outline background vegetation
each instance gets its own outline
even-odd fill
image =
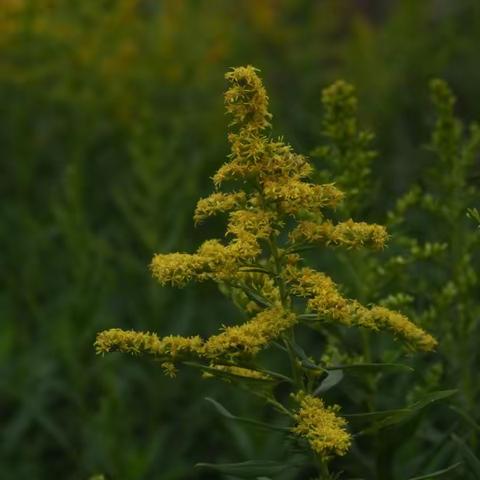
[[[475,344],[479,327],[478,246],[475,220],[466,217],[467,208],[479,207],[479,153],[464,154],[467,140],[448,126],[445,138],[430,138],[437,117],[430,101],[429,82],[434,77],[446,78],[458,99],[455,111],[467,123],[480,119],[478,45],[480,34],[480,4],[475,0],[330,1],[284,0],[185,0],[165,1],[133,0],[70,2],[66,0],[4,0],[0,7],[0,143],[1,147],[0,300],[1,324],[0,347],[0,472],[5,479],[87,478],[99,471],[116,480],[214,478],[212,473],[192,469],[197,461],[239,461],[251,458],[274,458],[281,454],[277,442],[225,423],[202,397],[210,395],[241,415],[257,405],[225,385],[199,380],[195,373],[184,372],[174,381],[163,377],[157,364],[118,356],[96,357],[92,345],[97,331],[115,326],[168,333],[208,333],[235,313],[212,285],[176,291],[158,287],[146,268],[154,252],[194,249],[201,240],[219,235],[221,222],[194,229],[192,215],[196,200],[210,189],[209,177],[224,160],[227,148],[222,98],[224,72],[233,65],[252,64],[260,68],[270,95],[277,130],[301,152],[311,152],[329,140],[322,126],[325,111],[320,92],[339,77],[357,86],[361,124],[376,132],[369,198],[359,203],[363,216],[380,223],[388,221],[397,239],[376,265],[356,257],[361,283],[345,268],[339,275],[353,293],[373,302],[387,291],[405,292],[416,299],[390,299],[439,336],[441,347],[437,357],[416,359],[416,379],[371,386],[381,393],[381,409],[400,407],[415,382],[427,391],[435,387],[460,389],[452,405],[438,405],[386,436],[406,439],[401,449],[379,442],[376,459],[366,458],[361,473],[366,479],[407,478],[464,460],[457,478],[480,478],[478,386],[475,377],[479,364]],[[343,170],[318,158],[319,168]],[[397,200],[415,185],[421,186],[396,206]],[[400,256],[407,265],[399,271],[392,266]],[[421,280],[417,290],[411,279]]]

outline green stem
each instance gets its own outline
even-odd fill
[[[270,235],[269,244],[271,252],[272,257],[274,261],[275,267],[276,281],[278,285],[280,292],[281,301],[283,306],[287,308],[287,294],[285,284],[281,274],[282,274],[282,269],[280,257],[274,236]]]
[[[331,478],[329,470],[327,461],[323,459],[316,455],[315,458],[315,462],[320,475],[319,479],[324,480],[330,480]]]
[[[277,245],[274,237],[272,234],[269,239],[269,243],[271,254],[275,267],[276,280],[280,293],[281,301],[283,308],[289,308],[288,296],[285,284],[282,275],[282,265]],[[292,376],[297,389],[302,389],[303,385],[302,371],[299,369],[295,353],[292,347],[292,344],[295,340],[293,327],[291,328],[286,336],[284,336],[284,344],[288,353],[291,366]]]

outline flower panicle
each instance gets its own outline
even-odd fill
[[[347,221],[334,224],[330,220],[320,223],[309,221],[300,221],[295,228],[289,233],[289,238],[292,243],[321,243],[330,246],[342,246],[351,249],[367,247],[375,250],[379,250],[384,248],[389,237],[385,227],[377,224],[368,224],[364,222],[354,222],[351,218]]]
[[[153,333],[130,330],[124,330],[116,328],[103,331],[98,334],[95,344],[97,355],[115,351],[136,355],[147,354],[163,360],[166,364],[190,358],[209,360],[217,360],[221,358],[233,359],[241,356],[252,357],[296,323],[296,316],[291,312],[285,310],[280,306],[272,306],[261,311],[243,324],[226,327],[218,334],[204,340],[199,336],[186,337],[175,335],[166,336],[161,338]],[[169,373],[173,373],[172,369],[168,367]]]
[[[242,191],[227,194],[220,192],[216,192],[205,198],[200,199],[197,204],[194,215],[194,220],[197,225],[209,217],[221,213],[225,213],[239,208],[246,200],[246,193]]]
[[[409,348],[422,351],[431,351],[436,347],[437,341],[429,334],[409,320],[405,315],[380,306],[372,306],[368,308],[362,305],[358,301],[344,298],[331,278],[324,274],[309,268],[298,269],[290,266],[286,271],[286,279],[293,295],[307,298],[307,305],[308,309],[318,315],[319,320],[333,321],[348,326],[356,326],[366,328],[375,331],[388,330],[397,338],[402,339]]]
[[[250,320],[242,324],[223,328],[223,332],[210,337],[205,344],[205,355],[210,358],[214,358],[228,355],[232,357],[240,355],[246,355],[253,356],[259,353],[262,349],[280,336],[285,331],[293,326],[297,321],[296,315],[284,309],[279,305],[264,309]]]
[[[266,91],[260,78],[257,74],[259,70],[249,65],[249,66],[234,68],[224,76],[231,86],[226,91],[224,99],[226,110],[232,117],[231,125],[238,125],[242,128],[246,128],[253,131],[260,131],[265,129],[270,126],[269,120],[273,117],[268,110],[268,97]]]
[[[339,406],[325,406],[323,400],[301,391],[293,396],[294,400],[300,405],[294,416],[296,424],[291,430],[295,434],[306,439],[311,449],[323,459],[327,458],[333,454],[341,456],[345,454],[349,449],[352,441],[351,436],[346,429],[347,423],[344,418],[338,416]]]
[[[284,179],[277,179],[267,180],[264,184],[264,194],[267,199],[278,203],[280,209],[286,214],[295,216],[306,211],[313,213],[317,213],[326,208],[334,208],[344,199],[344,194],[332,184],[319,185],[305,182],[294,178]]]
[[[160,339],[157,334],[148,332],[140,332],[132,330],[124,330],[117,328],[113,328],[99,333],[94,344],[97,354],[101,354],[116,351],[135,355],[142,354],[148,354],[157,357],[168,357],[173,359],[183,354],[191,355],[200,353],[202,348],[203,342],[199,336],[186,337],[178,336],[168,336]]]

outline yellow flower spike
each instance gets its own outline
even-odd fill
[[[114,351],[119,351],[132,354],[146,353],[156,355],[161,351],[161,342],[159,338],[156,334],[132,331],[125,331],[121,329],[115,328],[98,333],[95,344],[97,354],[102,354]]]
[[[148,354],[157,357],[175,359],[182,355],[190,355],[197,356],[201,354],[203,346],[203,340],[198,336],[189,337],[173,336],[168,336],[161,339],[154,333],[139,332],[131,330],[127,331],[121,329],[116,328],[100,332],[96,337],[95,346],[97,354],[101,354],[116,351],[132,354]]]
[[[430,335],[414,324],[404,315],[398,312],[393,311],[381,306],[375,306],[364,312],[365,317],[377,325],[390,330],[394,335],[402,339],[414,348],[423,351],[430,351],[436,348],[438,342]]]
[[[239,239],[235,239],[226,246],[222,244],[217,240],[209,240],[203,243],[198,252],[198,256],[203,260],[203,272],[198,275],[198,280],[204,280],[209,279],[225,281],[231,279],[235,279],[241,265],[255,258],[261,253],[261,249],[253,234],[246,233]]]
[[[342,246],[351,249],[366,247],[378,250],[384,248],[388,238],[388,234],[385,227],[375,224],[368,224],[364,222],[355,222],[351,219],[347,221],[334,224],[330,221],[319,223],[308,221],[301,221],[289,235],[291,243],[322,243],[327,245]]]
[[[205,263],[204,259],[200,256],[195,254],[177,253],[159,254],[155,255],[151,262],[150,267],[153,276],[163,285],[170,284],[174,286],[183,286],[198,275]]]
[[[249,236],[253,235],[255,239],[268,239],[274,230],[273,224],[277,216],[272,212],[267,212],[259,210],[238,210],[231,213],[227,229],[227,234],[231,234],[240,239],[245,238],[249,238]]]
[[[413,349],[425,351],[433,350],[438,345],[434,338],[403,315],[399,313],[380,306],[374,306],[370,308],[365,307],[357,301],[344,298],[339,291],[332,279],[326,275],[309,268],[296,269],[295,267],[286,267],[286,279],[290,286],[292,294],[308,298],[307,303],[308,309],[317,314],[319,318],[340,323],[349,326],[357,326],[367,328],[374,331],[389,330]]]
[[[293,215],[306,210],[315,213],[326,207],[335,208],[345,195],[332,184],[319,185],[308,183],[295,179],[288,179],[284,181],[273,180],[264,182],[264,194],[267,199],[280,202],[280,206],[285,213]]]
[[[295,416],[296,426],[292,428],[292,432],[308,441],[311,449],[322,458],[327,458],[333,454],[340,456],[346,454],[351,445],[351,436],[346,429],[347,422],[341,417],[337,415],[339,406],[327,407],[321,399],[308,395],[303,392],[299,392],[293,397],[299,404],[299,408]]]
[[[292,327],[297,321],[295,315],[279,306],[265,309],[250,320],[240,325],[225,327],[223,332],[217,335],[211,337],[205,342],[204,351],[204,355],[209,358],[213,359],[224,356],[231,356],[246,355],[251,356],[255,355],[272,341],[276,339],[286,330]]]
[[[198,201],[194,216],[194,221],[198,224],[207,218],[216,214],[228,212],[237,208],[246,200],[246,193],[242,191],[228,194],[218,192],[214,193],[209,196]]]
[[[230,84],[230,87],[225,94],[224,98],[226,110],[233,118],[232,125],[242,124],[247,124],[250,129],[257,130],[262,130],[270,126],[269,122],[271,115],[268,111],[268,97],[265,89],[260,79],[257,74],[259,70],[251,66],[239,67],[233,69],[224,76]]]

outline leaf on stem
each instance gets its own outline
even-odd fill
[[[215,464],[207,463],[199,463],[195,465],[198,468],[204,468],[216,471],[228,475],[238,476],[237,477],[250,479],[254,477],[263,476],[270,476],[277,475],[292,467],[292,465],[287,465],[279,462],[258,460],[249,461],[238,463]]]
[[[249,425],[265,430],[270,430],[279,431],[285,433],[289,432],[291,430],[288,428],[269,424],[255,420],[244,417],[240,417],[233,414],[217,401],[209,397],[206,397],[205,400],[212,404],[218,413],[225,418],[229,420],[232,420]]]
[[[440,477],[444,475],[444,474],[452,471],[462,464],[461,462],[458,462],[444,469],[440,470],[424,475],[413,477],[407,480],[427,480]]]

